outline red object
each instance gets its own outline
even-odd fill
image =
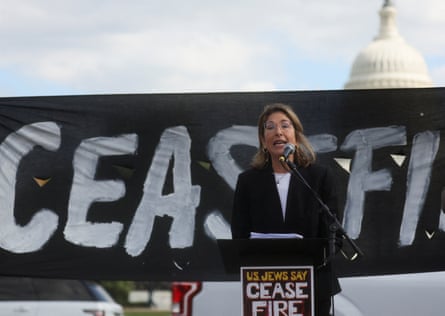
[[[200,292],[202,287],[201,282],[174,282],[172,285],[172,316],[192,316],[192,300],[196,294]]]

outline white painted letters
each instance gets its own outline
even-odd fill
[[[426,131],[415,135],[413,141],[410,163],[408,168],[407,185],[407,192],[402,221],[400,229],[400,246],[411,245],[414,239],[420,214],[424,204],[429,187],[433,163],[439,148],[440,134],[439,132]]]
[[[133,134],[129,134],[118,137],[101,137],[93,138],[82,141],[75,153],[73,161],[74,173],[72,187],[68,207],[68,220],[64,230],[66,240],[78,245],[104,248],[113,246],[117,241],[124,224],[115,222],[107,223],[93,223],[86,220],[88,211],[92,203],[99,201],[103,202],[110,201],[114,201],[124,196],[125,192],[125,187],[122,181],[112,180],[106,180],[98,181],[94,179],[97,163],[100,156],[134,154],[137,147],[137,135]]]
[[[373,150],[387,146],[406,145],[406,134],[405,127],[401,126],[394,126],[390,127],[386,127],[357,130],[350,133],[346,138],[340,149],[347,151],[355,150],[355,154],[348,184],[347,195],[347,199],[344,211],[344,227],[351,238],[356,239],[360,234],[364,209],[365,192],[381,190],[389,191],[392,183],[392,177],[388,170],[384,169],[376,171],[372,171],[372,164]]]
[[[51,151],[55,151],[59,148],[61,139],[59,126],[52,122],[41,122],[28,125],[9,135],[0,146],[0,202],[1,200],[0,219],[1,226],[0,233],[0,247],[9,251],[16,253],[24,253],[38,251],[50,238],[57,228],[58,222],[58,216],[52,211],[47,209],[43,209],[36,213],[27,225],[23,226],[17,226],[14,216],[16,175],[19,164],[22,158],[36,146],[41,146],[45,149]]]
[[[170,247],[175,248],[185,248],[193,245],[195,226],[195,213],[200,200],[200,186],[192,186],[190,165],[191,161],[190,154],[191,140],[184,125],[166,129],[162,135],[147,176],[144,186],[144,194],[135,214],[126,239],[125,247],[128,254],[136,256],[142,253],[150,239],[155,217],[167,215],[173,218],[170,234]],[[170,161],[174,157],[173,179],[174,187],[174,192],[167,195],[162,195],[162,191]]]

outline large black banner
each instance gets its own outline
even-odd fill
[[[342,220],[346,231],[365,253],[363,258],[350,262],[339,255],[335,262],[342,276],[445,270],[445,216],[441,197],[445,182],[443,134],[445,127],[445,88],[394,90],[239,93],[115,95],[2,98],[0,103],[0,274],[95,279],[182,280],[227,280],[216,240],[230,237],[230,219],[232,198],[237,174],[248,166],[257,145],[256,121],[265,104],[279,102],[291,105],[299,115],[318,154],[319,162],[331,168],[337,180],[341,201]]]

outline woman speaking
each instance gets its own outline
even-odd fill
[[[288,105],[280,104],[267,105],[258,120],[258,128],[259,148],[253,159],[251,168],[239,175],[234,196],[231,224],[232,235],[234,239],[241,238],[246,239],[255,233],[295,233],[301,235],[305,238],[328,238],[329,232],[329,221],[321,210],[321,205],[307,186],[291,172],[285,161],[287,159],[296,165],[300,174],[333,213],[337,213],[337,198],[333,178],[327,168],[315,163],[316,156],[309,142],[303,133],[303,127],[297,115]],[[329,263],[316,271],[316,315],[329,315],[330,303],[331,296],[339,292],[340,288],[337,279],[333,276],[331,267]]]

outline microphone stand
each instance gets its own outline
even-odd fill
[[[324,260],[324,263],[320,266],[325,266],[335,257],[336,249],[336,240],[337,234],[340,234],[350,245],[355,252],[350,259],[351,261],[356,259],[359,255],[363,257],[364,253],[361,250],[347,234],[337,218],[331,211],[327,205],[323,201],[319,195],[309,184],[306,180],[301,174],[298,170],[296,164],[291,161],[285,156],[281,156],[279,160],[282,164],[286,163],[289,168],[294,175],[301,180],[302,183],[309,189],[313,196],[318,202],[321,205],[322,209],[330,221],[329,222],[328,255]],[[331,307],[334,316],[335,314],[334,298],[332,295],[331,300]],[[330,279],[332,283],[334,278],[333,273]]]
[[[347,241],[355,252],[350,259],[351,261],[356,259],[359,256],[364,256],[364,253],[362,251],[347,234],[346,232],[337,218],[331,211],[327,205],[323,201],[317,192],[308,184],[306,180],[301,174],[298,170],[296,164],[288,160],[286,157],[282,156],[280,159],[281,164],[286,163],[289,168],[294,175],[299,178],[302,182],[310,191],[321,206],[324,212],[330,220],[329,229],[329,237],[328,241],[329,249],[329,256],[325,259],[325,264],[331,259],[335,256],[335,252],[336,246],[335,247],[336,236],[339,234]]]

